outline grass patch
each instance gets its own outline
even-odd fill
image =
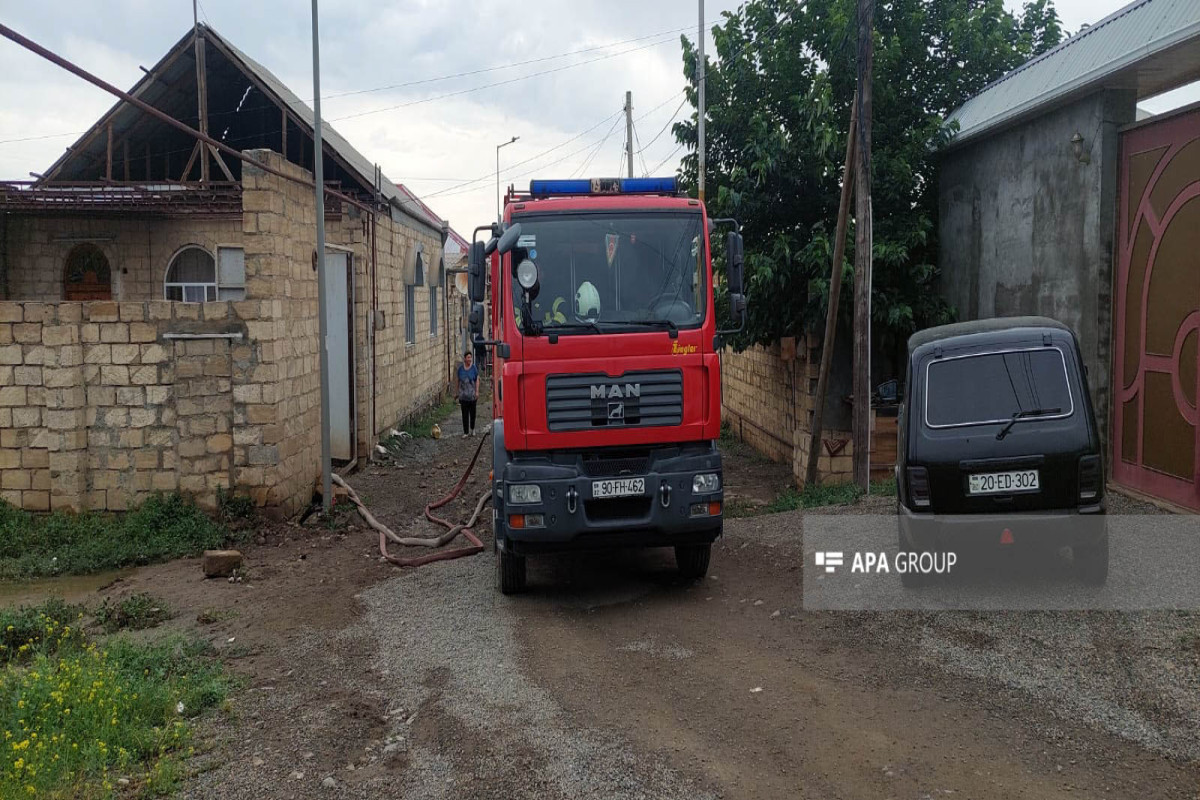
[[[458,405],[456,398],[447,396],[439,403],[407,422],[401,429],[414,438],[428,438],[432,436],[432,429],[435,424],[440,424]]]
[[[0,579],[23,579],[64,574],[81,574],[163,561],[222,546],[228,535],[227,529],[211,519],[190,501],[177,494],[153,496],[138,507],[122,514],[74,513],[59,511],[46,515],[37,515],[0,502]]]
[[[8,612],[4,630],[15,634],[18,622],[37,621],[37,633],[18,645],[17,654],[7,658],[0,675],[0,797],[98,798],[113,796],[119,778],[129,778],[132,788],[155,794],[172,790],[183,773],[182,762],[191,752],[192,720],[204,711],[222,705],[232,685],[208,645],[174,638],[151,644],[136,643],[120,637],[93,643],[77,626],[83,618],[78,609],[51,602],[36,608]]]
[[[113,604],[107,597],[95,614],[96,622],[109,634],[125,629],[140,630],[155,627],[173,616],[165,602],[147,593],[136,593]]]
[[[774,500],[762,509],[762,513],[776,513],[827,506],[841,506],[854,504],[863,496],[863,492],[855,483],[809,486],[802,490],[797,490],[789,487]],[[896,496],[895,480],[871,482],[871,495],[876,496]]]

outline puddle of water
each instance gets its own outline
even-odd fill
[[[93,594],[109,586],[118,580],[127,578],[135,573],[135,569],[122,569],[84,575],[75,575],[41,579],[23,582],[0,582],[0,607],[14,607],[37,604],[51,597],[58,597],[70,602],[79,602],[87,599]]]

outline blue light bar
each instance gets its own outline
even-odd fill
[[[573,180],[566,179],[562,180],[531,180],[530,185],[530,193],[535,196],[568,195],[585,195],[591,193],[591,181],[587,179],[579,179]]]
[[[676,180],[674,176],[668,177],[625,178],[620,180],[621,192],[626,193],[676,193]]]
[[[536,180],[530,181],[530,194],[536,197],[542,197],[572,195],[640,194],[673,194],[677,192],[676,177],[641,178]]]

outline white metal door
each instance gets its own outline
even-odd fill
[[[327,323],[330,393],[331,458],[349,462],[353,457],[352,349],[351,328],[352,281],[348,253],[327,250],[325,264],[325,284],[328,319]]]

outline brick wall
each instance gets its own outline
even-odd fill
[[[768,458],[790,464],[796,485],[802,488],[807,474],[809,440],[821,351],[820,342],[809,338],[800,338],[786,356],[779,342],[768,347],[756,346],[739,353],[725,351],[722,357],[723,421],[727,421],[734,435]],[[823,485],[852,481],[853,465],[852,432],[829,427],[826,419],[818,462],[818,479]],[[895,427],[884,425],[872,447],[872,479],[889,477],[895,460]],[[875,430],[875,415],[873,411],[871,427]]]

